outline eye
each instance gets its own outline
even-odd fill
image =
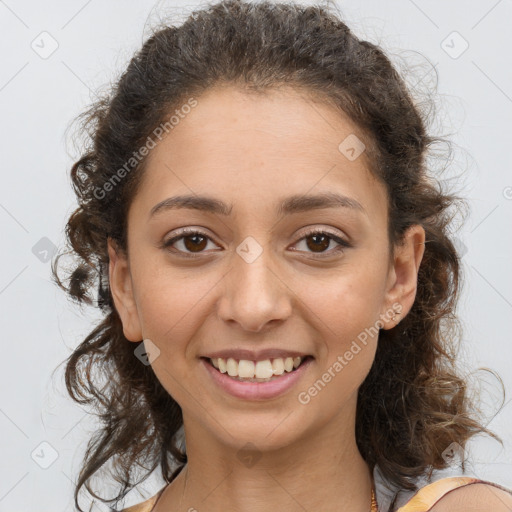
[[[313,229],[306,232],[300,240],[299,243],[303,241],[306,249],[311,250],[314,258],[320,258],[343,252],[344,249],[351,247],[351,244],[346,240],[326,230]],[[331,250],[327,251],[332,241],[338,244],[338,246]]]
[[[180,253],[180,255],[187,257],[196,257],[194,253],[201,253],[207,245],[208,241],[211,241],[210,237],[205,233],[196,229],[192,229],[188,228],[183,230],[177,235],[162,243],[162,247],[174,253]],[[173,246],[178,242],[181,247],[174,248]]]
[[[311,251],[314,258],[320,258],[331,255],[340,253],[345,249],[351,247],[350,243],[342,238],[326,230],[312,229],[305,233],[298,243],[305,242],[306,252]],[[188,257],[198,257],[206,248],[211,238],[205,233],[193,228],[188,228],[183,230],[175,236],[164,242],[161,247],[181,256]],[[339,245],[333,249],[326,251],[330,246],[333,241]]]

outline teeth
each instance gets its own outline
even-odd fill
[[[253,378],[255,373],[255,365],[253,361],[244,360],[240,360],[238,364],[238,371],[237,376],[244,378]]]
[[[226,363],[224,359],[218,358],[217,361],[218,367],[221,373],[226,373],[227,371],[227,367]]]
[[[228,375],[234,377],[234,376],[238,376],[238,364],[236,360],[232,358],[228,358],[227,363],[226,361],[227,371]]]
[[[276,358],[272,360],[268,359],[260,361],[241,360],[239,361],[232,358],[225,359],[221,358],[210,359],[212,365],[222,373],[227,373],[230,377],[235,377],[251,379],[255,378],[260,379],[269,379],[273,376],[282,375],[285,371],[290,372],[297,368],[302,363],[303,357]]]
[[[280,375],[284,373],[284,360],[281,358],[277,358],[279,359],[274,359],[272,363],[273,373],[275,375]]]
[[[271,361],[269,359],[265,360],[256,362],[255,371],[255,378],[269,378],[273,376],[273,369]],[[240,364],[241,365],[243,361],[241,361]]]

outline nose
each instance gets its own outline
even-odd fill
[[[218,313],[221,319],[227,322],[236,322],[243,330],[257,332],[264,330],[268,324],[286,320],[291,315],[292,309],[293,293],[285,283],[273,264],[271,250],[266,247],[255,260],[245,259],[237,253],[232,258],[233,262],[230,271],[224,276],[222,295],[219,301]]]

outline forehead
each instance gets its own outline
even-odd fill
[[[159,146],[172,146],[177,158],[180,156],[178,146],[184,144],[188,150],[192,145],[196,150],[212,152],[217,156],[230,151],[237,156],[243,151],[253,156],[258,154],[280,158],[284,156],[291,157],[289,149],[298,157],[305,158],[309,155],[315,159],[321,151],[338,156],[340,142],[350,135],[365,138],[359,128],[341,111],[313,96],[308,92],[290,87],[283,87],[262,92],[243,91],[232,86],[218,86],[209,90],[196,99],[197,106],[189,108],[189,113],[180,116],[178,123],[171,129],[172,137],[166,137]],[[363,152],[359,163],[369,164],[367,153]],[[156,151],[149,155],[150,160],[163,151]],[[186,154],[189,160],[198,154]],[[267,144],[271,146],[272,151],[267,151]],[[281,148],[279,152],[275,151],[276,147]]]
[[[257,94],[226,86],[212,89],[196,98],[197,104],[179,116],[179,121],[148,155],[145,174],[137,197],[137,202],[152,202],[144,209],[149,210],[157,202],[173,194],[205,194],[224,197],[230,202],[254,203],[261,211],[270,202],[284,194],[305,194],[309,192],[340,192],[370,206],[383,192],[383,187],[370,172],[367,151],[363,151],[358,158],[351,159],[339,148],[346,140],[367,141],[359,128],[340,112],[303,91],[288,87]]]

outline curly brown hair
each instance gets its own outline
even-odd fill
[[[402,78],[380,47],[357,38],[329,7],[262,1],[253,4],[240,0],[225,0],[193,12],[180,27],[165,25],[154,32],[134,56],[114,87],[79,117],[90,144],[70,171],[79,206],[67,221],[66,234],[76,261],[65,281],[58,276],[60,253],[52,263],[53,278],[76,302],[98,306],[105,317],[66,360],[65,383],[70,396],[79,404],[92,404],[103,424],[89,442],[75,491],[75,503],[79,511],[78,494],[82,486],[105,503],[90,487],[89,480],[106,462],[113,462],[112,474],[121,487],[116,503],[160,465],[164,480],[171,483],[188,460],[177,435],[183,423],[181,408],[160,383],[150,365],[142,365],[134,355],[134,345],[127,341],[109,289],[107,238],[114,239],[120,249],[126,252],[127,212],[145,169],[146,158],[134,159],[135,151],[143,146],[177,107],[220,83],[230,83],[247,90],[263,92],[282,85],[303,88],[350,117],[370,138],[371,172],[386,185],[389,207],[389,238],[394,248],[410,225],[420,224],[426,231],[425,250],[418,277],[416,299],[410,312],[396,328],[381,330],[374,364],[359,390],[356,423],[356,439],[360,452],[371,469],[377,464],[386,478],[402,488],[415,489],[414,478],[447,465],[441,453],[454,441],[463,447],[471,436],[482,431],[496,437],[479,422],[464,379],[455,370],[456,341],[461,329],[454,310],[460,290],[460,260],[448,229],[459,198],[444,192],[437,181],[428,175],[427,150],[439,139],[426,133],[426,115],[413,100]],[[148,471],[137,483],[132,476],[137,465]]]

